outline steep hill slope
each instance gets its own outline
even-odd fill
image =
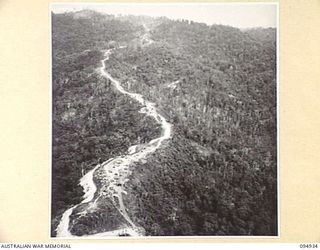
[[[182,22],[166,21],[151,31],[151,38],[154,42],[148,46],[132,46],[122,53],[118,53],[110,64],[114,74],[128,84],[128,88],[142,93],[157,104],[159,108],[176,127],[175,140],[169,151],[158,154],[150,161],[139,167],[131,178],[138,181],[129,193],[141,199],[128,199],[129,207],[138,208],[132,213],[142,225],[153,235],[236,235],[240,234],[273,235],[277,234],[276,163],[276,47],[273,29],[243,32],[231,27]]]
[[[208,26],[203,24],[186,21],[172,21],[166,18],[126,17],[119,18],[89,12],[82,14],[61,14],[53,16],[53,80],[54,92],[53,133],[53,226],[65,209],[81,200],[81,188],[76,186],[82,172],[90,170],[100,159],[105,160],[125,152],[128,146],[155,138],[159,131],[157,124],[139,114],[139,104],[131,101],[114,90],[110,84],[98,76],[95,70],[104,50],[111,46],[126,45],[120,50],[115,50],[106,64],[111,75],[121,81],[123,87],[129,91],[143,94],[146,99],[156,103],[156,108],[173,126],[173,137],[166,147],[160,148],[145,161],[137,163],[126,185],[125,205],[132,220],[145,229],[147,235],[277,235],[277,179],[276,110],[276,42],[274,29],[240,30],[232,27],[217,25]]]

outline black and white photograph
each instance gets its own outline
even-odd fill
[[[194,237],[279,237],[278,122],[278,5],[274,3],[152,3],[51,3],[50,7],[51,85],[51,144],[50,223],[50,236],[60,238],[82,238],[153,237],[157,236]]]

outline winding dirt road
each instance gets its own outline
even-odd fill
[[[78,237],[71,234],[69,229],[70,223],[70,217],[75,209],[81,204],[86,204],[86,209],[81,213],[84,217],[89,209],[96,206],[99,199],[107,198],[112,201],[116,208],[126,221],[128,225],[117,230],[110,231],[94,234],[80,236],[83,237],[93,237],[118,236],[125,233],[126,235],[135,236],[139,236],[143,235],[144,230],[134,224],[127,212],[128,208],[125,207],[123,203],[122,194],[127,194],[122,185],[129,180],[126,178],[130,175],[133,164],[145,158],[150,154],[154,152],[161,146],[163,142],[171,137],[172,125],[166,121],[164,117],[158,113],[155,107],[155,104],[144,99],[142,95],[126,91],[121,85],[119,81],[113,78],[106,70],[105,62],[108,61],[110,56],[115,49],[109,49],[105,54],[105,58],[101,62],[100,73],[104,78],[109,79],[116,89],[123,94],[128,96],[137,101],[143,106],[139,112],[154,118],[162,126],[162,135],[158,138],[151,140],[148,144],[140,145],[134,145],[129,148],[127,154],[109,160],[103,163],[98,165],[81,178],[80,183],[85,193],[82,202],[70,208],[64,212],[56,231],[58,237]],[[101,177],[105,184],[98,189],[93,179],[94,176],[98,171],[103,173]],[[119,49],[125,48],[123,46],[118,48]]]

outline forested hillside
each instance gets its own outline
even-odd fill
[[[52,236],[60,217],[67,208],[81,201],[83,193],[82,189],[79,185],[79,180],[87,171],[92,169],[96,164],[110,158],[125,153],[128,145],[148,141],[155,137],[159,132],[158,125],[151,119],[139,113],[139,104],[115,91],[108,81],[102,79],[96,71],[102,57],[102,52],[115,42],[127,42],[134,38],[139,28],[127,22],[118,21],[110,17],[106,18],[96,12],[88,12],[79,17],[72,14],[52,14],[52,22],[53,80],[53,101],[52,105],[53,119],[52,164]]]
[[[173,126],[173,138],[142,162],[136,163],[125,187],[127,193],[124,197],[128,212],[133,221],[145,229],[147,235],[277,235],[277,178],[276,79],[276,29],[254,29],[242,31],[233,27],[218,25],[208,25],[185,20],[173,21],[165,18],[129,17],[117,17],[86,11],[66,14],[52,14],[53,72],[53,135],[52,210],[53,228],[65,209],[81,201],[82,189],[77,185],[81,176],[99,162],[124,153],[131,144],[148,142],[161,132],[155,121],[139,113],[139,104],[118,93],[109,82],[101,78],[97,72],[103,53],[108,47],[127,46],[114,51],[106,65],[108,71],[129,91],[142,94],[146,99],[156,103],[156,108]]]

